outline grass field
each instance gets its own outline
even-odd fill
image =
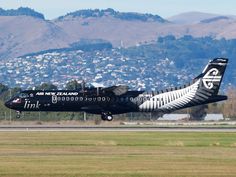
[[[181,177],[186,176],[192,176],[196,177],[203,176],[217,176],[221,177],[228,176],[236,176],[236,133],[193,133],[139,132],[57,132],[0,132],[0,177],[13,177],[18,176],[27,177],[46,177],[50,176],[61,177],[86,177],[90,176],[95,177],[136,177],[177,176]]]

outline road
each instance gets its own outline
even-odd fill
[[[234,127],[177,127],[179,126],[173,127],[165,127],[145,126],[72,126],[52,125],[26,125],[28,126],[22,125],[1,125],[0,128],[0,132],[4,132],[9,131],[9,132],[14,131],[62,131],[68,131],[95,132],[99,131],[100,132],[236,132],[236,128]]]

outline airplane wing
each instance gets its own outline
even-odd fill
[[[104,88],[105,86],[103,84],[94,82],[90,84],[96,88],[100,87],[98,88]]]
[[[125,94],[129,89],[129,87],[124,85],[121,85],[117,86],[113,86],[101,89],[104,90],[106,92],[112,92],[116,95],[119,96]]]

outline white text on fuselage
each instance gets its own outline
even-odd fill
[[[43,96],[54,96],[52,95],[61,96],[77,96],[78,94],[78,92],[37,92],[36,95]]]
[[[39,109],[40,105],[38,100],[36,103],[32,103],[29,101],[25,101],[24,108],[25,109]]]

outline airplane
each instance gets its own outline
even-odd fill
[[[184,86],[158,91],[152,91],[148,92],[144,91],[133,91],[129,90],[128,86],[122,85],[107,87],[102,87],[92,88],[84,87],[80,90],[27,90],[21,92],[6,102],[5,101],[5,106],[9,108],[17,111],[17,116],[19,119],[21,111],[45,111],[68,112],[84,112],[101,115],[101,119],[105,121],[112,121],[115,114],[121,114],[131,112],[152,112],[165,114],[177,110],[194,106],[227,100],[227,96],[223,95],[218,95],[219,90],[228,61],[226,58],[216,58],[209,61],[209,62],[201,74],[194,78],[192,82]]]

